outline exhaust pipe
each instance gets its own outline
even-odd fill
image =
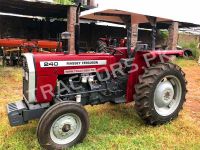
[[[80,40],[80,17],[79,19],[80,13],[80,9],[82,4],[82,0],[78,0],[76,1],[77,7],[76,14],[76,18],[75,33],[75,50],[76,54],[79,54]]]
[[[68,32],[63,32],[61,35],[62,45],[62,49],[65,55],[66,54],[69,52],[68,47],[69,41],[71,34]]]

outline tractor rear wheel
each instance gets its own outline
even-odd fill
[[[77,103],[73,102],[61,102],[56,104],[51,107],[44,113],[39,122],[39,124],[37,130],[37,134],[38,140],[41,146],[45,149],[66,149],[79,143],[84,139],[87,133],[89,126],[89,122],[88,115],[86,111],[83,106]]]
[[[135,87],[135,93],[134,97],[135,101],[135,107],[138,114],[147,124],[155,125],[162,124],[166,123],[176,118],[182,108],[183,104],[185,101],[185,96],[187,91],[186,89],[186,85],[187,83],[185,79],[185,75],[181,68],[176,65],[169,63],[157,63],[159,64],[153,66],[146,69],[143,75],[139,76],[139,82]]]

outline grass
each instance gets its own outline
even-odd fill
[[[132,150],[137,149],[147,150],[160,149],[191,149],[196,150],[200,149],[200,131],[199,124],[196,123],[195,119],[190,116],[191,112],[184,109],[176,120],[168,124],[154,127],[145,125],[137,115],[132,104],[126,105],[114,105],[106,104],[92,107],[90,106],[85,107],[88,111],[90,118],[90,130],[84,142],[72,148],[74,150],[91,150],[95,149],[99,150],[103,149],[128,149]],[[22,84],[21,77],[22,79],[21,69],[17,68],[4,68],[0,67],[0,115],[0,149],[17,150],[30,150],[28,149],[36,150],[41,149],[37,141],[36,133],[37,121],[32,121],[28,124],[23,126],[13,128],[9,126],[5,108],[6,104],[12,101],[20,100],[22,97]],[[196,63],[191,60],[177,60],[177,63],[188,70],[189,65],[193,70],[193,66],[197,67]]]
[[[188,67],[192,69],[195,69],[193,68],[198,67],[197,63],[198,62],[193,60],[187,59],[189,60],[181,59],[177,59],[175,62],[176,64],[180,66],[184,69],[184,68],[188,68]]]
[[[198,60],[200,55],[200,49],[198,48],[197,48],[199,41],[197,40],[188,41],[184,40],[179,40],[179,45],[183,47],[183,49],[190,49],[192,51],[193,57],[195,60]]]

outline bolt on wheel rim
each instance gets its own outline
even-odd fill
[[[162,116],[167,116],[172,114],[178,107],[180,103],[181,99],[182,91],[182,87],[179,79],[176,77],[172,75],[168,76],[167,76],[162,79],[157,86],[154,95],[154,106],[157,113]]]
[[[65,114],[56,119],[52,125],[50,131],[50,136],[53,141],[54,142],[58,144],[64,145],[69,143],[76,139],[80,133],[81,131],[82,124],[80,119],[76,114],[68,113],[69,114]]]

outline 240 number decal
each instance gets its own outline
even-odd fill
[[[44,62],[44,67],[54,67],[59,65],[58,62]]]

